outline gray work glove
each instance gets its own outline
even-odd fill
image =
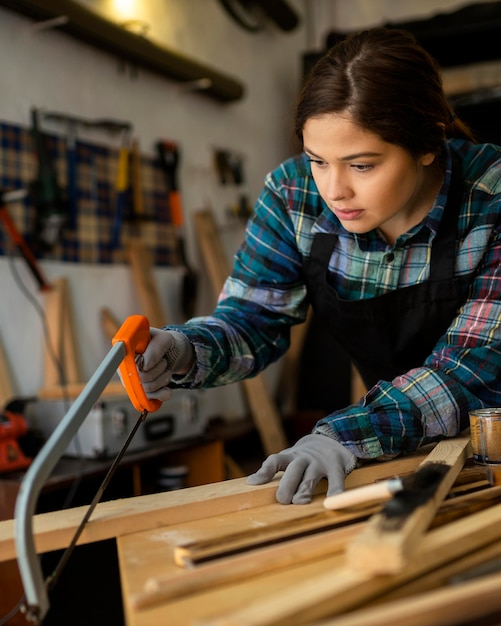
[[[137,367],[143,388],[148,398],[166,401],[171,397],[172,390],[167,387],[174,373],[186,373],[194,362],[195,354],[193,346],[187,337],[180,332],[150,328],[151,339],[142,355],[137,357]]]
[[[280,480],[276,495],[277,501],[283,504],[306,504],[310,502],[315,488],[320,480],[325,477],[328,481],[328,496],[344,491],[344,479],[356,466],[356,458],[350,451],[337,441],[325,435],[319,434],[310,434],[303,437],[293,446],[277,454],[270,455],[263,463],[259,470],[248,477],[247,483],[251,485],[263,484],[271,481],[275,474],[280,471],[285,471]]]

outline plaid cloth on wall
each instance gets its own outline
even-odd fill
[[[140,164],[144,213],[141,219],[134,215],[131,188],[127,192],[118,245],[112,245],[112,234],[117,214],[116,207],[116,187],[119,149],[87,143],[77,139],[75,147],[76,159],[76,206],[77,210],[75,228],[66,227],[59,242],[51,250],[42,250],[36,243],[36,209],[29,193],[24,199],[7,204],[8,212],[35,255],[39,258],[72,262],[95,263],[127,263],[124,246],[130,236],[140,237],[152,253],[155,266],[172,266],[181,264],[177,248],[175,231],[171,223],[165,177],[160,165],[155,159],[142,156]],[[3,190],[29,189],[31,183],[37,178],[38,162],[34,141],[30,129],[0,122],[0,185]],[[66,196],[68,186],[67,145],[65,136],[48,135],[44,132],[47,147],[57,174],[58,185]],[[5,255],[12,246],[5,229],[0,226],[0,254]],[[65,210],[70,205],[65,201]]]

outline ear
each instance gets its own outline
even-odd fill
[[[426,153],[420,157],[420,161],[423,166],[427,166],[431,165],[434,161],[436,156],[434,153]]]

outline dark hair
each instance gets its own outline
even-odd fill
[[[350,35],[335,45],[315,64],[306,80],[297,103],[295,131],[301,143],[304,125],[308,119],[325,114],[347,112],[357,124],[388,142],[406,149],[415,157],[429,152],[439,154],[446,137],[459,137],[475,141],[466,125],[457,118],[445,97],[439,65],[417,42],[412,33],[394,28],[379,27]]]

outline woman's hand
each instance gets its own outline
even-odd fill
[[[164,401],[170,399],[172,391],[167,387],[173,375],[187,373],[191,368],[194,362],[195,356],[194,348],[186,336],[179,332],[150,328],[151,339],[143,354],[139,355],[136,360],[140,379],[144,390],[148,398]]]
[[[271,481],[277,472],[285,471],[280,480],[276,496],[277,501],[283,504],[306,504],[310,502],[314,491],[319,481],[325,477],[328,481],[328,496],[344,491],[344,479],[356,466],[356,458],[350,451],[337,441],[325,435],[319,434],[311,434],[303,437],[293,446],[277,454],[270,455],[263,463],[259,470],[248,477],[247,483],[251,485],[263,484]]]

